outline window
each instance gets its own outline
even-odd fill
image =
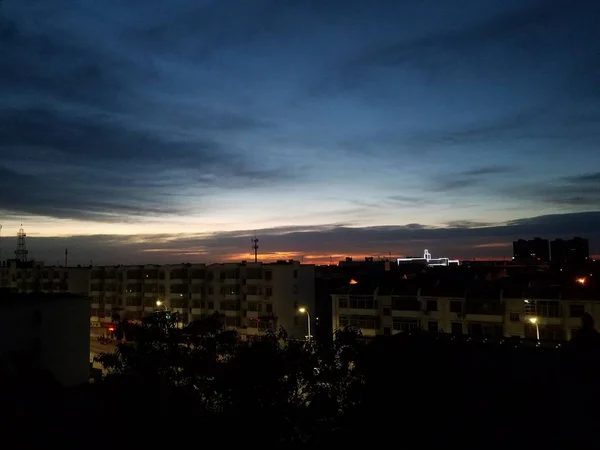
[[[241,318],[239,317],[226,317],[225,320],[225,326],[230,327],[240,327],[241,322]]]
[[[265,271],[265,280],[272,280],[272,271],[268,270],[269,271]]]
[[[439,329],[437,321],[429,321],[428,324],[428,331],[433,332],[438,332]]]
[[[462,302],[458,301],[450,301],[450,312],[455,313],[462,313]]]
[[[299,291],[298,286],[299,285],[294,285],[293,288],[293,292],[294,294],[298,294]]]
[[[348,308],[348,298],[346,297],[340,297],[338,300],[339,308]]]
[[[514,322],[518,322],[520,319],[520,314],[517,312],[510,312],[510,321]]]
[[[235,301],[222,301],[221,304],[221,309],[225,311],[235,311],[240,309],[239,306],[239,302]]]
[[[260,312],[261,310],[261,304],[257,302],[249,302],[248,305],[248,311],[253,311]]]
[[[294,269],[293,273],[293,277],[296,278],[298,278],[298,270],[296,269]]]
[[[428,312],[429,311],[438,311],[438,309],[437,300],[427,300],[426,307]]]
[[[370,316],[340,316],[340,326],[343,327],[349,326],[364,329],[379,329],[379,318]]]
[[[584,305],[570,305],[570,317],[574,318],[578,318],[582,317],[585,313],[585,309]]]
[[[549,317],[556,318],[561,316],[560,311],[560,307],[557,301],[536,301],[537,311],[537,315],[543,317]]]
[[[460,322],[452,322],[451,325],[451,333],[455,335],[462,335],[463,333],[463,324]]]
[[[383,315],[386,316],[390,316],[391,314],[391,309],[389,308],[383,308]]]
[[[540,340],[559,341],[565,341],[565,331],[559,326],[544,326],[540,328]]]
[[[259,331],[266,331],[272,328],[272,325],[270,321],[262,321],[258,322],[258,327]]]
[[[392,297],[392,309],[398,311],[421,311],[421,305],[416,297]]]
[[[210,310],[214,309],[214,303],[213,301],[209,301],[208,304],[208,309]]]
[[[252,285],[248,285],[247,290],[248,295],[261,295],[262,293],[262,289],[260,286]]]
[[[391,335],[391,328],[389,327],[384,327],[384,335]]]
[[[265,305],[265,309],[266,313],[272,313],[273,311],[273,305],[269,303]]]
[[[503,329],[502,325],[498,324],[491,324],[483,323],[485,324],[477,323],[470,323],[468,326],[468,334],[474,337],[479,338],[503,338]]]
[[[393,330],[406,332],[415,331],[420,328],[420,323],[418,320],[406,318],[393,318]]]
[[[265,290],[265,294],[267,297],[271,297],[273,295],[273,291],[272,287],[266,287]]]
[[[349,302],[349,308],[354,309],[378,309],[378,301],[373,299],[373,297],[350,297]]]

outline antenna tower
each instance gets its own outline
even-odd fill
[[[17,261],[22,262],[27,262],[27,256],[28,252],[26,248],[26,243],[25,241],[26,235],[21,223],[21,227],[17,234],[17,246],[15,252],[15,257]]]
[[[251,247],[254,251],[254,262],[256,263],[258,260],[257,256],[258,252],[259,244],[258,246],[259,240],[256,236],[253,238],[251,238],[252,247]]]

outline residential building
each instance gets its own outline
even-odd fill
[[[548,239],[542,239],[537,237],[532,240],[526,240],[520,239],[513,242],[513,259],[520,263],[543,264],[548,264],[550,261],[550,248]]]
[[[0,356],[3,362],[3,367],[25,363],[30,367],[48,370],[64,386],[74,386],[88,383],[90,373],[89,358],[90,344],[89,321],[89,301],[87,297],[60,293],[50,294],[38,293],[24,294],[12,293],[5,289],[0,294],[0,315],[2,322],[0,329]]]
[[[364,336],[389,335],[416,330],[451,333],[456,335],[467,334],[474,337],[489,338],[515,337],[536,339],[538,331],[541,340],[568,341],[581,324],[581,318],[586,313],[591,315],[596,324],[600,324],[600,297],[596,291],[582,287],[519,288],[484,282],[470,286],[436,284],[423,287],[409,281],[391,286],[352,285],[332,295],[332,330],[348,326],[354,326],[361,329]]]
[[[589,259],[589,240],[578,237],[573,238],[568,240],[558,239],[552,240],[550,244],[551,254],[550,252],[551,261],[554,265],[561,266],[585,264]]]
[[[13,259],[11,260],[3,261],[0,267],[0,287],[16,293],[38,292],[55,293],[70,293],[84,295],[89,294],[89,281],[90,271],[89,267],[76,267],[46,266],[43,262],[37,261],[31,261],[21,262]]]
[[[294,261],[279,261],[275,263],[250,262],[215,264],[198,264],[72,267],[46,266],[40,262],[31,261],[23,263],[12,260],[0,266],[0,283],[14,292],[76,293],[87,296],[90,300],[90,322],[92,327],[109,327],[115,313],[127,320],[139,320],[150,312],[164,309],[178,313],[182,324],[217,312],[222,314],[226,325],[237,328],[243,337],[263,334],[269,328],[282,326],[293,337],[304,337],[307,332],[307,316],[297,313],[298,307],[305,307],[313,317],[315,305],[315,281],[314,265],[307,265]]]
[[[91,271],[91,320],[98,323],[109,322],[116,310],[124,318],[136,320],[153,311],[164,309],[178,314],[183,324],[217,313],[222,314],[226,326],[237,328],[242,338],[263,334],[267,329],[282,327],[293,337],[305,337],[307,327],[306,316],[299,315],[298,309],[304,306],[310,313],[315,308],[314,265],[303,265],[296,261],[279,261],[275,263],[252,263],[194,264],[103,267],[93,267]]]

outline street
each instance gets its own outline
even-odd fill
[[[90,333],[90,361],[93,361],[94,357],[102,353],[113,353],[116,349],[116,341],[114,340],[107,344],[103,344],[99,342],[98,338],[104,330],[97,328],[91,328]],[[97,369],[103,369],[102,365],[94,361],[93,367]]]

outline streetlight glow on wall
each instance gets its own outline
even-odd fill
[[[536,333],[537,339],[539,342],[540,338],[538,321],[537,317],[532,317],[528,320],[533,324],[534,324],[536,328]]]
[[[308,315],[307,316],[307,329],[308,333],[307,340],[310,341],[311,339],[311,326],[310,315],[308,311],[305,307],[300,307],[298,310],[299,313]]]

